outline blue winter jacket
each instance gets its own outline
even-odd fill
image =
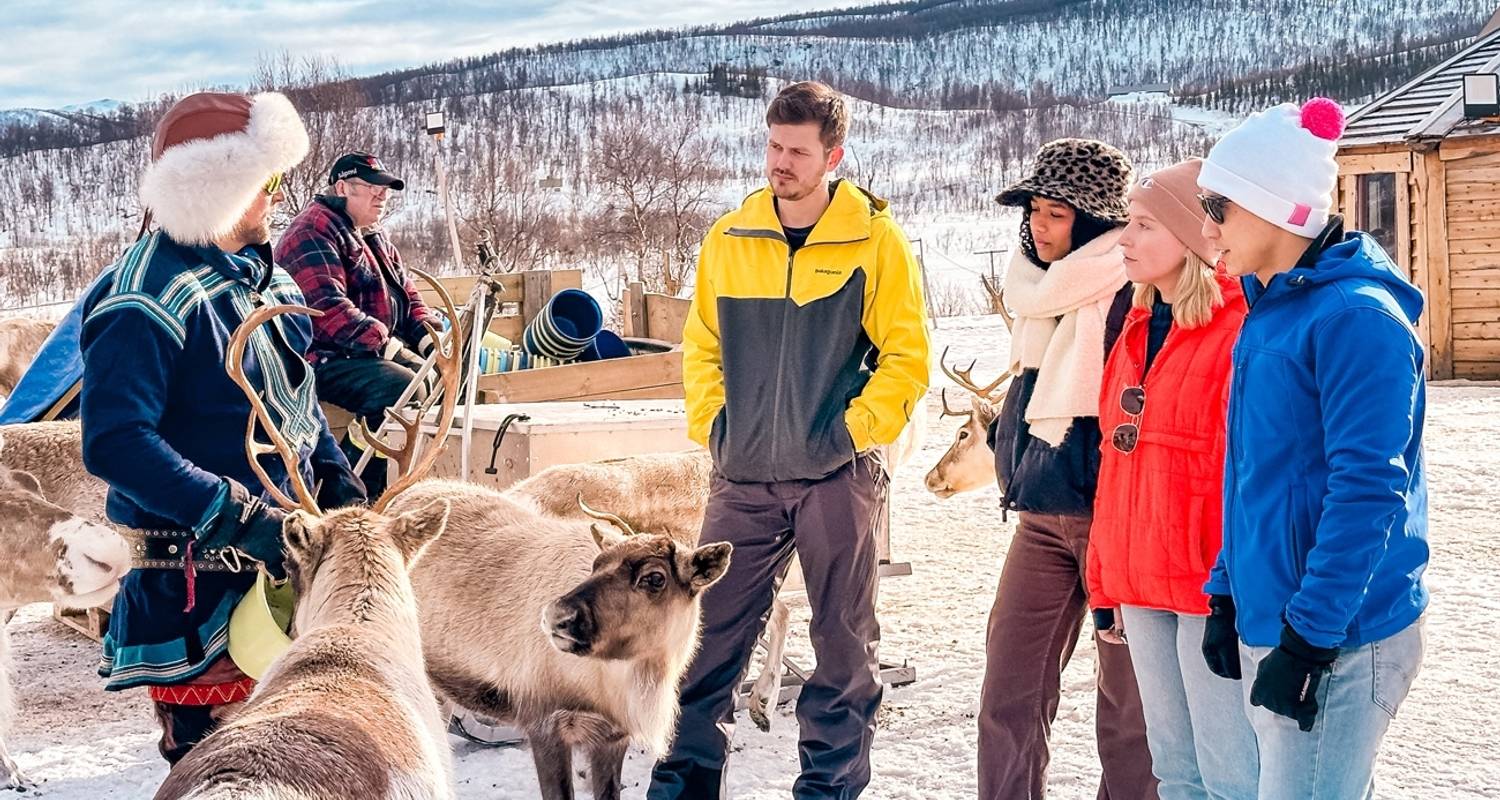
[[[1314,646],[1352,648],[1392,636],[1416,621],[1429,600],[1422,578],[1428,559],[1427,495],[1421,446],[1425,409],[1424,350],[1413,328],[1424,300],[1371,236],[1357,232],[1342,237],[1337,221],[1297,267],[1262,285],[1253,275],[1244,280],[1250,310],[1234,350],[1224,490],[1224,545],[1205,591],[1234,596],[1241,639],[1251,646],[1276,646],[1285,623]]]

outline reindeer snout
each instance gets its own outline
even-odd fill
[[[940,498],[946,499],[954,494],[953,489],[949,486],[947,481],[942,477],[939,469],[935,467],[926,475],[925,484],[929,492]]]
[[[592,647],[597,630],[597,626],[593,617],[586,605],[566,598],[562,598],[548,605],[543,612],[542,627],[555,648],[563,652],[578,655],[587,654]]]

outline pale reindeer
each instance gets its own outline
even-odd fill
[[[296,591],[292,645],[270,667],[243,708],[175,765],[155,800],[331,800],[355,797],[372,800],[446,800],[453,797],[453,775],[446,723],[426,674],[416,601],[407,571],[448,525],[449,503],[439,496],[394,512],[390,504],[431,468],[442,449],[434,445],[416,459],[370,508],[352,507],[324,514],[300,475],[296,451],[285,441],[243,369],[243,351],[254,328],[283,313],[318,313],[300,306],[271,306],[253,311],[234,333],[226,351],[228,372],[248,397],[253,412],[246,435],[247,456],[257,476],[279,505],[293,510],[283,526],[287,573]],[[437,436],[443,442],[455,415],[461,353],[455,342],[440,348],[438,363],[444,389]],[[273,452],[284,460],[295,499],[280,491],[257,459]],[[268,432],[270,446],[255,441],[256,421]],[[438,286],[450,319],[458,318],[450,297]]]
[[[974,365],[961,371],[946,366],[946,348],[940,363],[946,375],[971,395],[970,410],[962,411],[949,406],[945,388],[942,393],[942,417],[954,416],[966,420],[955,432],[953,442],[926,476],[925,485],[932,494],[944,499],[995,484],[997,474],[994,454],[987,442],[988,430],[998,414],[1012,375],[1008,370],[986,386],[981,387],[970,377]]]
[[[24,471],[0,466],[0,612],[7,614],[30,603],[49,602],[65,607],[86,608],[102,604],[114,596],[120,579],[130,568],[130,545],[113,530],[46,501],[37,479]],[[13,710],[8,633],[0,623],[0,787],[22,790],[33,786],[13,760],[3,741]],[[0,438],[0,463],[9,455],[9,443]]]
[[[82,434],[79,420],[17,424],[0,426],[0,436],[4,437],[5,445],[0,454],[0,467],[23,470],[37,479],[42,495],[51,502],[80,516],[101,523],[106,522],[105,503],[109,486],[84,469],[82,455]]]
[[[0,319],[0,395],[9,396],[45,341],[52,333],[56,326],[56,322],[24,317]]]
[[[732,549],[726,543],[693,548],[663,534],[634,533],[614,515],[595,514],[620,527],[617,533],[590,523],[544,515],[529,503],[478,485],[426,480],[395,500],[395,513],[445,497],[452,505],[447,534],[432,546],[411,576],[418,599],[429,675],[438,691],[459,708],[519,725],[529,740],[543,798],[550,800],[573,798],[572,747],[585,750],[595,800],[620,798],[623,755],[633,742],[655,757],[664,754],[676,729],[678,684],[698,645],[699,598],[726,570]]]
[[[713,465],[708,451],[699,449],[681,452],[638,455],[589,463],[552,466],[509,489],[507,495],[527,500],[546,513],[563,518],[580,518],[584,515],[575,499],[580,497],[591,505],[608,508],[632,527],[665,533],[683,544],[696,545],[703,525]],[[782,668],[790,622],[790,606],[778,595],[770,610],[762,642],[767,654],[746,701],[746,711],[760,731],[770,731],[773,710],[779,700],[784,673]],[[897,441],[880,449],[888,470],[894,472],[919,449],[927,424],[926,403],[920,400]],[[788,571],[801,568],[794,559]]]

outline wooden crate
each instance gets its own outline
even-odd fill
[[[502,287],[500,297],[501,307],[492,320],[489,330],[519,345],[525,326],[536,316],[554,294],[567,288],[582,289],[582,270],[535,270],[496,276]],[[460,309],[466,302],[479,278],[469,275],[438,278]],[[419,281],[423,301],[431,307],[440,308],[441,304],[436,293]]]
[[[691,300],[645,291],[643,284],[636,282],[629,284],[624,295],[623,335],[627,337],[652,339],[672,343],[681,343],[683,330],[691,305]]]
[[[681,399],[685,396],[682,381],[682,351],[665,352],[485,375],[479,378],[478,392],[480,403],[524,403],[552,401],[671,399]]]

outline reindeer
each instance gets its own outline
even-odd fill
[[[56,322],[24,317],[16,317],[0,320],[0,395],[10,395],[45,341],[56,327]]]
[[[582,497],[594,505],[609,508],[630,525],[667,534],[683,545],[696,545],[704,519],[713,464],[708,451],[700,449],[682,452],[638,455],[589,463],[552,466],[508,489],[507,496],[525,499],[549,515],[566,518],[583,518],[583,512],[572,498]],[[761,642],[767,654],[746,701],[747,713],[761,731],[771,730],[771,711],[779,700],[783,675],[782,667],[790,621],[790,607],[778,596],[773,603]],[[919,402],[897,442],[882,448],[888,469],[893,472],[919,450],[927,419],[925,402]],[[795,560],[788,570],[800,568]]]
[[[112,599],[120,580],[130,567],[129,544],[112,529],[75,514],[45,499],[41,486],[32,474],[4,466],[0,471],[0,612],[7,614],[29,603],[50,602],[66,607],[89,608]],[[34,785],[19,769],[4,744],[3,736],[13,712],[8,633],[0,622],[0,787],[22,790]],[[10,444],[0,436],[0,460],[9,454]]]
[[[924,478],[927,489],[937,497],[945,499],[957,494],[980,489],[996,481],[996,469],[994,455],[987,443],[988,429],[998,414],[1008,382],[1013,376],[1011,372],[1005,372],[988,385],[981,387],[972,378],[973,363],[965,370],[955,370],[946,364],[947,351],[946,347],[939,361],[945,375],[971,394],[971,405],[968,411],[955,410],[949,405],[945,387],[941,393],[942,417],[955,416],[966,420],[955,432],[953,443]]]
[[[292,646],[273,663],[242,710],[177,764],[156,794],[156,800],[316,800],[352,797],[397,800],[446,800],[454,796],[451,757],[445,722],[425,670],[416,598],[407,572],[448,526],[451,504],[440,496],[391,512],[392,502],[421,479],[441,453],[441,446],[430,446],[415,462],[403,459],[404,473],[369,509],[354,507],[323,514],[299,472],[297,454],[280,433],[243,369],[243,353],[253,329],[284,313],[319,313],[297,305],[257,308],[236,330],[226,350],[227,370],[249,399],[252,411],[245,440],[249,461],[261,483],[281,506],[292,510],[283,526],[287,573],[297,593]],[[440,346],[438,362],[443,388],[436,441],[443,442],[455,416],[461,354],[456,340]],[[295,500],[280,490],[257,459],[274,452],[285,462]],[[414,270],[437,289],[451,320],[458,318],[451,299],[436,281]],[[269,446],[255,440],[256,421],[268,432]],[[434,342],[441,341],[435,328],[427,326]]]
[[[82,434],[79,420],[29,423],[0,426],[0,436],[4,437],[5,447],[0,453],[0,467],[21,470],[33,476],[40,485],[42,496],[51,502],[89,520],[101,523],[106,523],[105,504],[108,486],[84,468],[82,458]]]

